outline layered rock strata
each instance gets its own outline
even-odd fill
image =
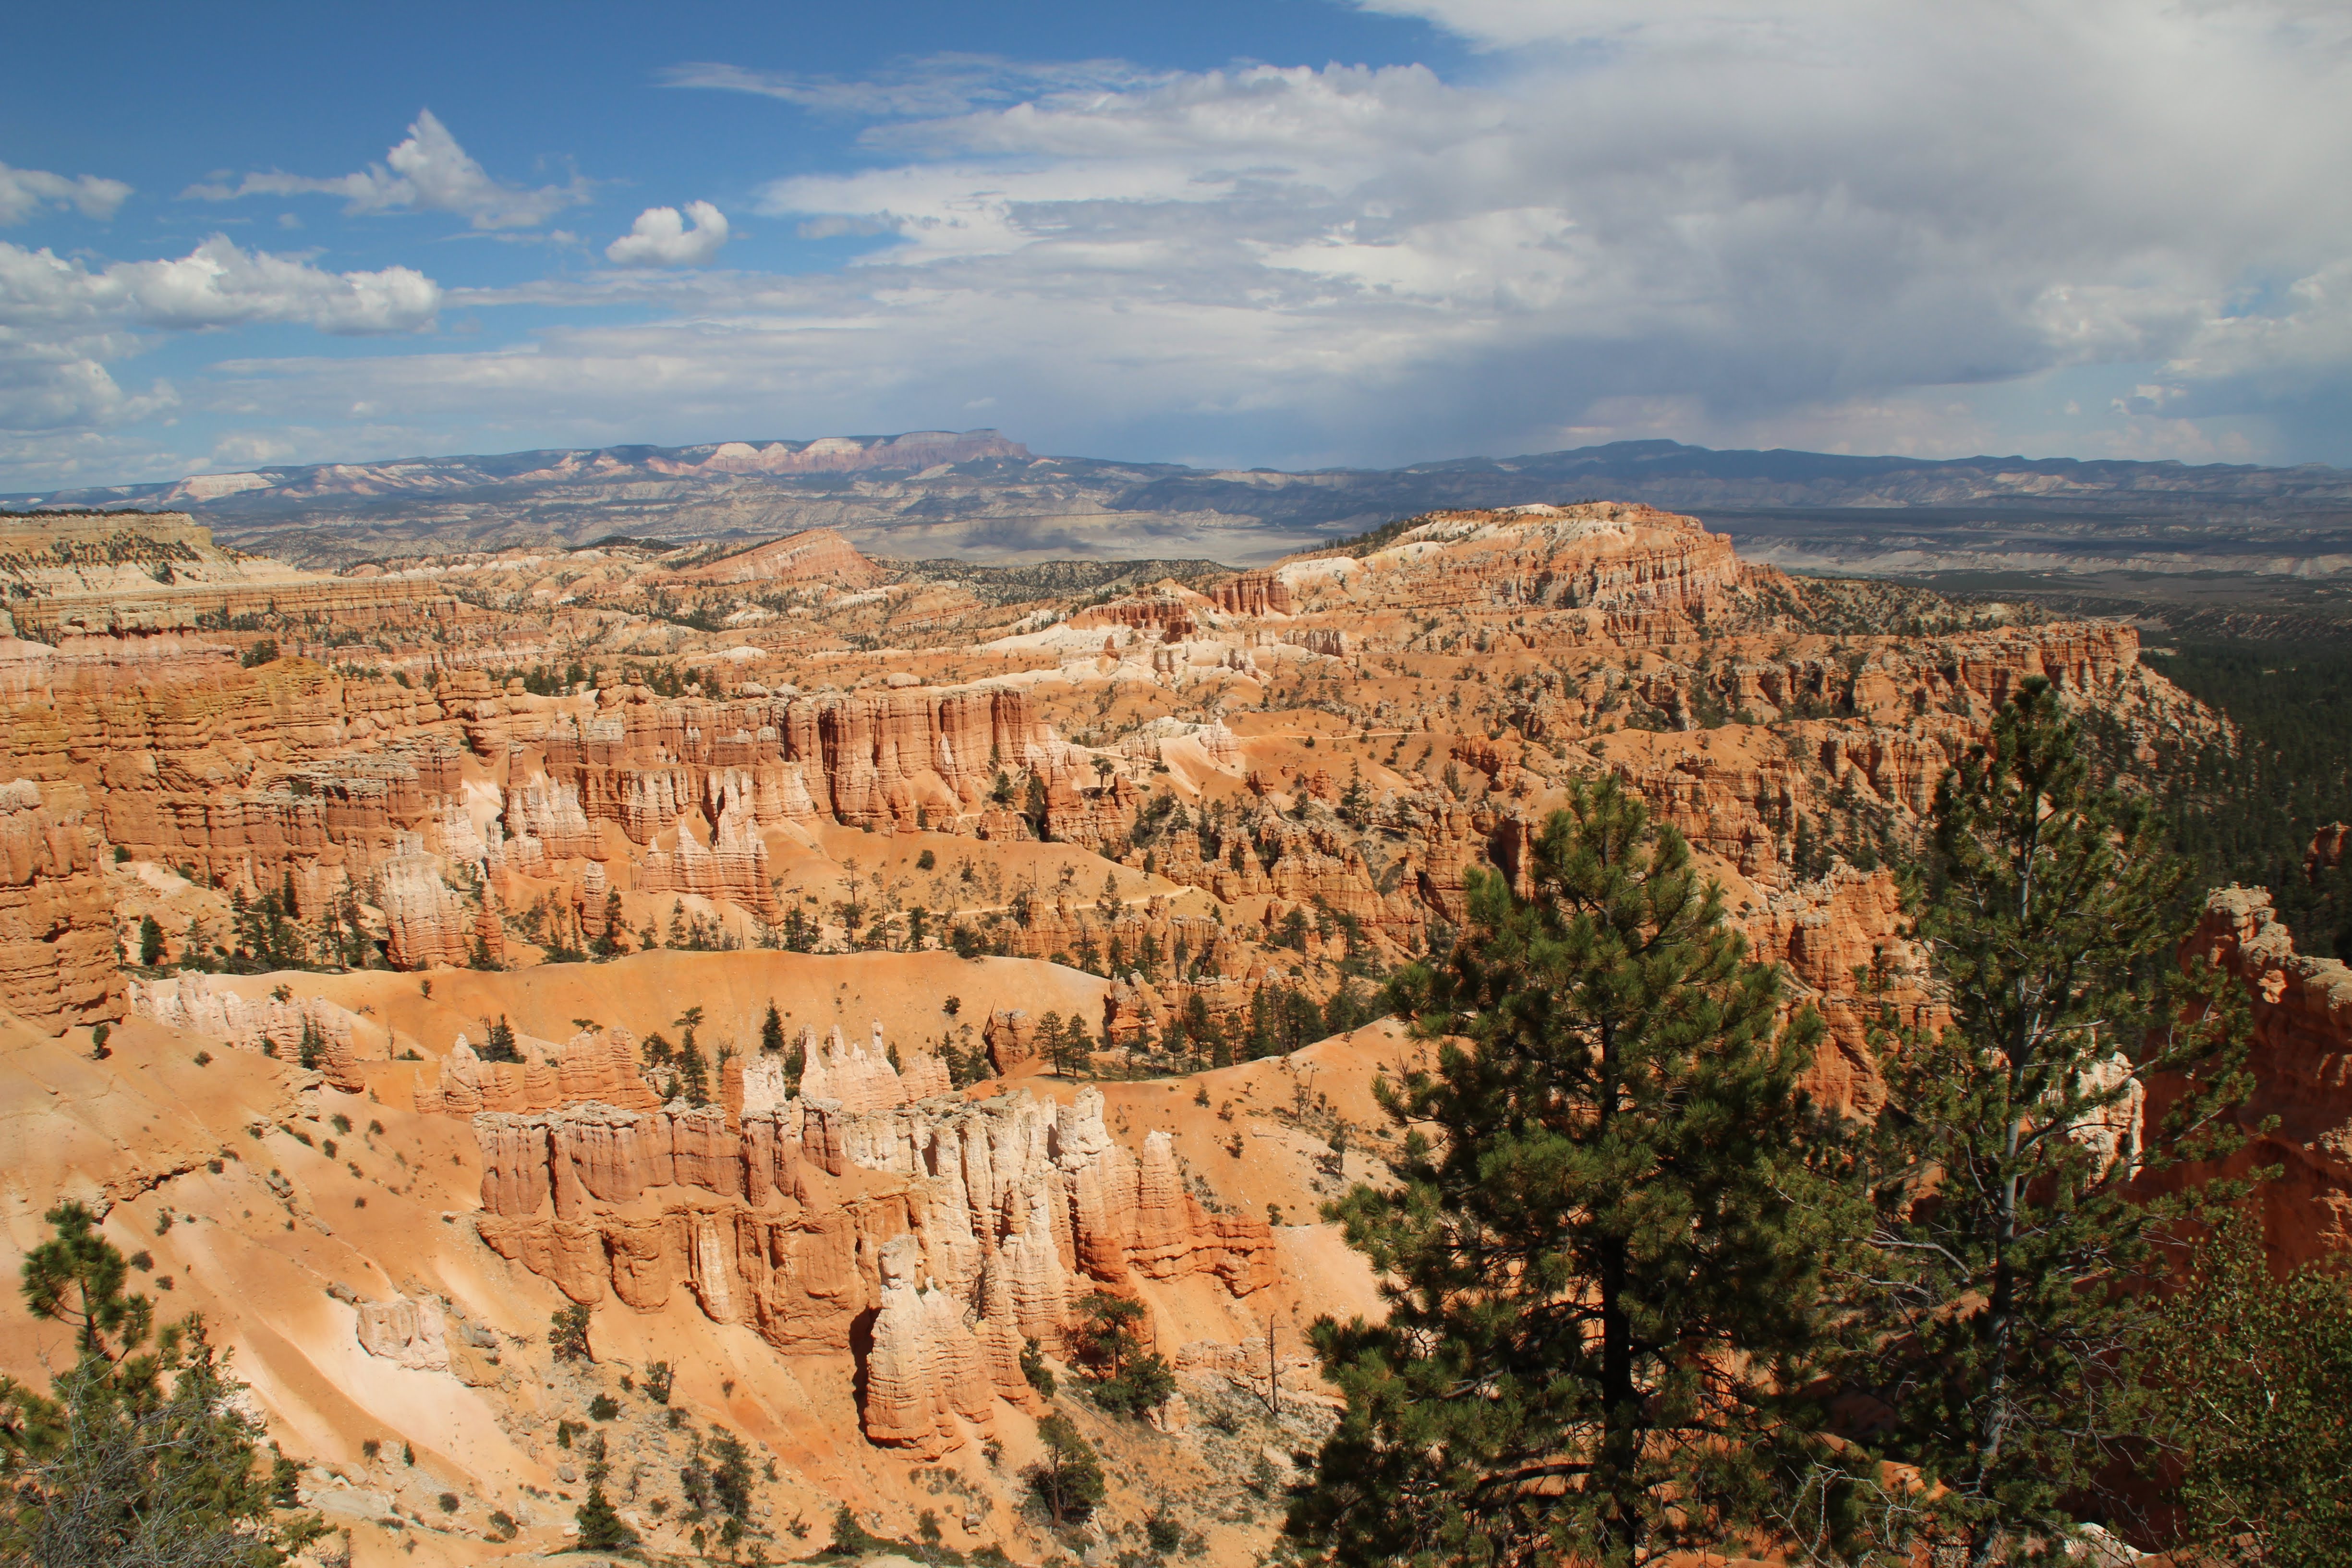
[[[0,784],[0,1005],[55,1035],[76,1025],[120,1018],[124,1009],[122,980],[118,968],[111,904],[95,847],[77,812],[51,812],[33,781],[19,779]]]
[[[2276,1166],[2280,1176],[2258,1188],[2251,1201],[2262,1216],[2266,1251],[2278,1270],[2352,1254],[2352,969],[2334,959],[2296,953],[2289,930],[2275,920],[2267,890],[2233,887],[2210,892],[2202,917],[2182,949],[2182,960],[2205,959],[2243,984],[2253,1018],[2248,1066],[2252,1090],[2233,1114],[2249,1142],[2225,1166],[2230,1175]],[[2151,1097],[2152,1116],[2169,1107],[2170,1095]]]
[[[974,1105],[915,1089],[944,1087],[928,1057],[899,1076],[883,1056],[835,1041],[812,1053],[802,1095],[777,1103],[763,1066],[745,1074],[739,1116],[720,1105],[630,1110],[593,1101],[530,1114],[484,1110],[473,1119],[484,1162],[482,1238],[583,1302],[613,1295],[635,1309],[657,1310],[682,1286],[713,1321],[746,1323],[781,1350],[846,1349],[859,1314],[877,1310],[866,1396],[866,1426],[875,1439],[937,1453],[961,1440],[948,1416],[982,1420],[987,1397],[1028,1398],[1018,1359],[1025,1339],[1056,1343],[1071,1300],[1093,1285],[1208,1274],[1239,1296],[1265,1288],[1277,1278],[1272,1235],[1260,1217],[1210,1212],[1189,1190],[1169,1139],[1157,1132],[1134,1154],[1105,1130],[1099,1090],[1058,1109],[1023,1091]]]

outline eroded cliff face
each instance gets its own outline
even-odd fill
[[[56,1035],[73,1026],[119,1018],[124,1011],[122,982],[116,963],[111,900],[99,868],[96,846],[78,813],[50,811],[30,779],[0,783],[0,1005]]]
[[[2295,953],[2292,933],[2273,918],[2268,890],[2231,887],[2210,893],[2200,924],[2183,945],[2182,959],[2203,958],[2243,984],[2252,1013],[2252,1036],[2247,1065],[2252,1090],[2234,1115],[2250,1141],[2226,1165],[2231,1175],[2276,1165],[2282,1173],[2256,1192],[2268,1255],[2279,1270],[2352,1252],[2352,971],[2336,960]]]
[[[658,1311],[682,1290],[714,1321],[746,1324],[782,1352],[850,1352],[864,1315],[873,1313],[862,1409],[868,1437],[937,1456],[964,1440],[951,1415],[985,1426],[994,1396],[1025,1406],[1032,1397],[1018,1361],[1025,1340],[1056,1347],[1075,1299],[1088,1289],[1204,1275],[1243,1297],[1276,1281],[1274,1237],[1263,1218],[1210,1211],[1189,1188],[1164,1133],[1130,1152],[1105,1130],[1101,1092],[1090,1089],[1059,1108],[1022,1090],[970,1103],[952,1094],[938,1058],[917,1053],[900,1072],[885,1056],[877,1031],[871,1048],[809,1039],[800,1093],[785,1096],[781,1059],[772,1054],[742,1068],[720,1104],[656,1103],[629,1067],[626,1040],[583,1035],[551,1060],[488,1066],[458,1050],[418,1109],[458,1112],[475,1105],[552,1106],[473,1111],[483,1166],[480,1234],[494,1250],[549,1279],[574,1300]]]

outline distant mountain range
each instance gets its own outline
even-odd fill
[[[2212,573],[2324,577],[2352,569],[2352,469],[1979,457],[1944,461],[1782,451],[1720,451],[1659,439],[1504,458],[1468,458],[1389,469],[1228,470],[1037,455],[991,429],[664,447],[637,446],[269,468],[175,481],[0,498],[0,508],[167,508],[192,510],[226,543],[318,567],[383,556],[534,544],[565,547],[615,534],[654,539],[762,537],[827,526],[884,557],[992,561],[1195,555],[1245,565],[1430,510],[1598,498],[1633,500],[1695,514],[1739,539],[1744,554],[1793,567],[1911,575],[1976,572]]]

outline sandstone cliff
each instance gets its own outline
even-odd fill
[[[73,1026],[119,1018],[124,1011],[122,982],[118,966],[110,902],[94,847],[78,813],[54,814],[43,805],[40,789],[28,779],[0,783],[0,1005],[56,1035]]]
[[[2291,933],[2273,918],[2267,890],[2231,887],[2210,893],[2202,919],[2183,946],[2182,958],[2203,957],[2244,984],[2252,1013],[2252,1094],[2235,1114],[2251,1141],[2228,1164],[2233,1173],[2276,1164],[2283,1174],[2256,1194],[2270,1259],[2280,1269],[2352,1252],[2352,969],[2335,960],[2295,953]]]

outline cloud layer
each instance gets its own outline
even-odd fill
[[[531,362],[444,355],[396,371],[274,363],[253,374],[294,399],[316,378],[397,380],[374,405],[421,409],[446,397],[515,420],[535,401],[587,428],[625,428],[630,401],[659,384],[663,411],[782,430],[950,425],[977,408],[1048,447],[1276,461],[1382,461],[1639,436],[1951,454],[1993,447],[2200,458],[2351,450],[2340,432],[2352,395],[2352,213],[2326,195],[2352,160],[2347,51],[2323,7],[2263,3],[2019,0],[1976,7],[1889,6],[1863,0],[1723,0],[1701,8],[1531,0],[1395,0],[1486,49],[1484,71],[1453,81],[1427,69],[1254,66],[1189,73],[940,58],[856,83],[707,65],[670,72],[672,84],[755,93],[826,115],[866,115],[866,168],[768,182],[755,209],[811,237],[872,236],[862,260],[841,273],[558,283],[481,299],[667,306],[673,320],[598,328],[591,313],[540,338]],[[679,266],[695,236],[653,212],[611,258]]]
[[[212,241],[181,261],[97,266],[16,252],[62,299],[113,301],[1,351],[0,416],[63,430],[138,416],[102,369],[147,330],[284,320],[338,332],[404,331],[446,304],[477,318],[527,305],[530,336],[472,352],[446,338],[387,354],[248,353],[141,397],[229,411],[261,440],[341,457],[392,430],[409,449],[1000,424],[1043,449],[1242,463],[1387,462],[1638,437],[1949,456],[1985,450],[2352,462],[2352,211],[2336,195],[2352,153],[2352,14],[2315,0],[2008,0],[1942,8],[1862,0],[1362,0],[1454,30],[1475,49],[1469,70],[1251,64],[1196,72],[944,55],[852,80],[714,62],[671,68],[662,85],[764,100],[780,127],[856,138],[832,172],[742,179],[750,203],[646,207],[603,252],[609,269],[438,294],[420,271],[341,273]],[[592,195],[585,182],[529,189],[490,177],[428,113],[376,168],[331,179],[257,174],[200,196],[332,193],[359,213],[429,209],[511,234]],[[797,274],[754,271],[743,258],[782,234],[850,244],[852,262]]]
[[[333,274],[298,258],[244,249],[216,235],[180,258],[114,263],[94,271],[79,260],[0,242],[0,430],[37,431],[120,425],[176,405],[178,394],[163,383],[140,395],[125,394],[105,366],[138,351],[140,328],[189,331],[261,323],[296,323],[341,336],[410,331],[432,322],[441,292],[430,278],[404,267]]]

